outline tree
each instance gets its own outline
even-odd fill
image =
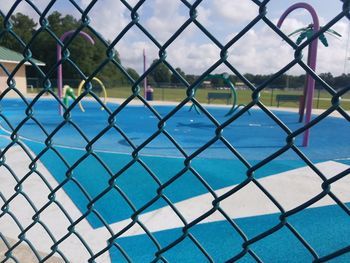
[[[343,72],[343,74],[334,78],[334,87],[337,89],[339,89],[349,86],[350,78],[350,74],[344,74]]]
[[[254,75],[250,73],[245,73],[243,76],[249,81],[254,84],[255,84],[255,75]]]
[[[191,84],[193,84],[198,78],[198,76],[191,74],[187,74],[186,76],[186,80]]]
[[[82,79],[81,75],[79,71],[86,75],[90,75],[101,65],[108,59],[106,53],[106,52],[109,41],[103,42],[97,37],[96,37],[94,32],[88,30],[86,31],[94,40],[95,44],[93,45],[80,36],[78,36],[69,44],[68,49],[70,55],[69,58],[71,62],[67,61],[63,62],[63,77],[66,79]],[[46,63],[45,72],[50,72],[50,78],[56,78],[56,51],[57,41],[46,31],[42,31],[34,41],[32,49],[34,56]],[[69,15],[62,16],[62,14],[56,11],[48,16],[49,28],[59,39],[66,31],[75,30],[81,25],[81,21],[76,20],[73,16]],[[110,61],[105,65],[101,69],[98,73],[97,77],[103,81],[116,82],[121,82],[126,83],[127,78],[114,63]],[[114,49],[115,55],[115,63],[121,64],[118,52]],[[65,42],[66,44],[69,39],[66,39]],[[34,71],[31,75],[36,75]]]
[[[170,81],[171,74],[170,71],[166,65],[162,62],[158,64],[150,74],[150,75],[154,80],[157,83],[169,83]],[[156,59],[152,61],[152,66],[157,63],[160,60]]]
[[[69,58],[83,73],[87,75],[92,73],[94,66],[96,66],[97,59],[96,54],[96,48],[101,48],[92,45],[79,36],[70,43],[68,50],[70,55]],[[32,51],[35,56],[46,63],[45,72],[51,72],[51,77],[56,79],[56,72],[55,68],[56,60],[56,51],[57,41],[47,32],[45,31],[40,33],[33,43]],[[63,33],[67,31],[76,29],[81,24],[73,16],[69,15],[64,16],[56,11],[48,16],[49,28],[59,39]],[[81,76],[78,70],[70,62],[66,61],[63,64],[63,77],[68,78],[81,79]]]
[[[288,86],[289,86],[288,80],[288,76],[285,74],[283,74],[279,76],[270,83],[270,86],[273,88],[278,88],[282,89],[287,87]]]
[[[139,75],[136,71],[135,69],[131,68],[127,68],[126,72],[127,70],[127,72],[133,79],[134,80],[136,81],[140,76]]]
[[[292,75],[288,75],[289,88],[294,89],[302,89],[305,84],[306,79],[306,75],[304,74],[302,75],[296,76]]]
[[[323,73],[319,74],[319,77],[324,81],[331,86],[333,86],[335,81],[334,82],[334,78],[333,75],[329,72],[327,73]],[[316,89],[323,89],[322,83],[321,85],[318,81],[317,81],[315,85],[316,85]]]
[[[231,75],[230,74],[229,79],[232,83],[241,82],[241,80],[235,75]]]
[[[178,75],[174,74],[172,74],[170,79],[171,81],[171,83],[176,84],[182,84],[182,83]],[[186,75],[184,71],[182,71],[182,69],[178,67],[175,69],[178,74],[183,78],[186,80]]]
[[[147,83],[152,86],[157,86],[157,83],[156,83],[151,75],[148,75],[147,78]]]
[[[211,78],[209,79],[213,87],[222,87],[226,86],[226,84],[223,78],[219,77],[220,78],[214,77],[216,78]]]
[[[54,67],[56,63],[56,47],[57,43],[55,39],[46,31],[42,31],[33,41],[32,50],[34,56],[40,60],[44,61],[46,65],[43,72],[50,72],[50,78],[56,78],[56,71]],[[68,16],[63,17],[60,13],[56,11],[49,15],[47,18],[49,24],[49,28],[56,36],[58,38],[66,31],[76,28],[80,24],[72,16]],[[68,49],[72,59],[82,71],[86,73],[87,70],[85,65],[81,65],[80,60],[76,61],[76,53],[78,53],[80,57],[84,57],[84,61],[83,64],[87,63],[91,63],[90,57],[93,56],[91,52],[87,53],[87,49],[78,41],[82,42],[79,36],[77,40],[72,42]],[[64,78],[81,78],[77,72],[68,62],[64,62],[63,65]],[[34,76],[37,74],[30,69],[30,75]]]
[[[34,32],[37,25],[32,19],[25,15],[21,13],[17,13],[11,16],[10,21],[13,27],[12,31],[26,44],[29,42],[32,37],[33,32]],[[18,52],[23,53],[24,47],[20,43],[14,36],[7,32],[1,37],[0,41],[0,45],[10,49]],[[4,18],[0,16],[0,31],[4,31]]]

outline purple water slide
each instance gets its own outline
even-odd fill
[[[57,80],[58,96],[60,100],[62,99],[63,83],[62,63],[60,63],[57,69]],[[77,31],[72,30],[64,33],[60,38],[61,42],[64,43],[64,40],[74,34]],[[92,44],[94,45],[95,43],[91,36],[86,33],[82,31],[80,31],[79,34],[80,35]],[[60,44],[57,44],[57,60],[58,62],[61,61],[62,57],[62,48]],[[59,106],[59,114],[62,115],[63,113],[63,109],[61,103]]]
[[[320,30],[319,20],[316,12],[312,6],[306,3],[296,3],[288,8],[282,15],[277,23],[277,27],[281,27],[282,24],[286,17],[293,11],[297,9],[306,9],[310,14],[312,18],[313,22],[313,29],[314,33]],[[306,109],[305,124],[309,123],[311,119],[313,103],[314,90],[315,86],[315,81],[310,74],[307,74],[306,87]],[[309,47],[308,60],[308,66],[315,72],[316,67],[318,40],[317,38],[310,43]],[[311,130],[307,129],[304,134],[302,146],[307,146],[309,143],[310,131]]]

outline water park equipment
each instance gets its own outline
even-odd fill
[[[304,93],[306,96],[306,103],[301,103],[299,110],[299,112],[303,112],[306,105],[306,111],[305,124],[307,125],[311,120],[314,93],[315,85],[315,81],[311,75],[307,74],[306,84],[305,86]],[[281,27],[286,17],[293,11],[297,9],[304,9],[309,12],[312,18],[313,22],[312,31],[311,30],[312,35],[316,33],[320,30],[319,20],[316,12],[312,6],[306,3],[296,3],[288,8],[282,15],[277,23],[277,27]],[[316,70],[317,50],[318,44],[318,40],[316,39],[309,43],[308,50],[308,54],[307,63],[310,68],[314,71]],[[303,141],[302,145],[307,146],[309,142],[310,131],[308,128],[304,133]],[[304,98],[305,101],[305,95]]]
[[[101,90],[103,94],[103,102],[105,106],[107,102],[107,92],[105,87],[102,81],[99,79],[95,77],[94,76],[93,80],[96,81],[101,89],[95,89],[91,90],[96,93],[100,93]],[[85,84],[85,80],[82,80],[79,85],[78,90],[78,95],[76,96],[80,96],[80,95]],[[85,112],[85,110],[80,100],[78,104],[82,112]],[[101,110],[103,110],[103,107],[101,107]]]
[[[239,107],[243,107],[246,105],[244,104],[238,104],[237,106],[237,94],[235,88],[235,87],[229,78],[229,74],[228,73],[224,73],[222,74],[211,74],[206,77],[203,81],[207,80],[216,79],[222,79],[224,82],[230,89],[232,100],[232,106],[231,108],[225,116],[229,116],[235,112]],[[199,112],[200,114],[199,110],[195,104],[192,104],[192,105],[190,108],[191,111],[193,107],[196,110],[198,114]],[[194,88],[194,89],[195,94],[198,88],[201,83]],[[248,112],[250,115],[249,111]]]
[[[299,45],[303,42],[304,39],[310,39],[313,35],[313,24],[309,24],[308,26],[298,29],[289,34],[288,37],[290,37],[297,34],[300,34],[296,40],[296,44]],[[334,30],[330,29],[328,29],[318,37],[322,44],[326,47],[328,47],[328,42],[325,33],[327,33],[327,34],[338,38],[343,36]],[[299,112],[300,117],[299,118],[299,122],[302,122],[303,120],[305,108],[305,104],[306,88],[304,90],[304,94],[303,94]],[[319,28],[322,29],[322,27]]]
[[[56,47],[57,52],[56,57],[57,55],[57,61],[59,64],[57,68],[57,80],[58,96],[60,100],[62,100],[63,90],[63,81],[62,64],[61,59],[62,61],[62,48],[60,43],[58,43]],[[73,30],[65,32],[60,38],[60,41],[63,43],[66,38],[76,34],[80,35],[92,44],[94,45],[94,41],[91,36],[86,33],[82,31],[77,32]],[[62,105],[59,105],[59,114],[61,115],[63,114],[63,110]]]
[[[310,5],[306,3],[296,3],[288,8],[281,16],[277,23],[277,27],[281,27],[283,22],[290,13],[297,9],[304,9],[309,12],[312,18],[312,26],[293,32],[292,34],[302,32],[302,33],[297,40],[297,44],[302,42],[303,38],[310,38],[320,30],[320,25],[318,17],[316,12],[314,8]],[[304,96],[303,103],[300,104],[299,112],[303,115],[306,107],[305,120],[305,125],[307,125],[311,120],[313,97],[314,99],[315,82],[314,78],[307,72],[307,76],[304,91]],[[314,71],[316,70],[317,50],[318,43],[318,39],[316,37],[308,46],[308,53],[307,64],[310,69]],[[310,128],[304,131],[303,146],[307,146],[309,144]],[[323,34],[319,36],[324,45],[328,45]],[[300,119],[302,122],[303,116],[300,116]],[[336,35],[333,31],[330,32]]]
[[[313,24],[310,24],[306,27],[304,27],[296,30],[289,34],[288,37],[290,37],[296,34],[300,33],[300,34],[296,41],[296,44],[301,44],[304,39],[309,39],[312,37],[313,33]],[[342,37],[342,35],[335,31],[336,30],[328,29],[328,30],[324,32],[335,37]],[[322,33],[319,37],[319,39],[324,46],[328,47],[328,42],[326,38],[324,33]],[[319,28],[322,29],[322,27]]]
[[[72,88],[68,85],[64,85],[63,90],[63,102],[66,107],[70,106],[69,105],[69,98],[72,98],[74,101],[76,98],[73,88]]]

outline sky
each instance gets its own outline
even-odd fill
[[[276,72],[293,59],[293,50],[261,20],[228,50],[228,61],[242,73],[263,74],[271,74]],[[203,26],[223,45],[227,43],[235,36],[252,20],[258,15],[259,10],[257,5],[251,0],[203,0],[197,8],[197,21]],[[179,67],[187,74],[200,74],[204,72],[220,58],[220,49],[192,22],[177,39],[166,48],[167,60],[174,68]],[[184,24],[189,17],[189,8],[179,0],[146,0],[138,11],[140,17],[139,21],[161,45],[165,44],[170,37]],[[348,49],[349,20],[343,18],[331,28],[343,35],[339,39],[328,35],[329,47],[325,47],[319,44],[317,68],[317,73],[331,72],[334,76],[350,72],[350,62],[346,58],[350,56]],[[131,20],[131,13],[121,1],[113,0],[98,0],[89,13],[91,24],[106,40],[112,41]],[[140,30],[134,25],[117,44],[116,48],[119,53],[123,66],[135,68],[141,74],[143,70],[143,50],[145,49],[148,67],[158,56],[159,48]],[[303,0],[308,4],[312,5],[318,14],[321,26],[333,19],[341,10],[343,3],[339,0]],[[306,11],[299,9],[291,13],[282,25],[282,31],[288,34],[311,23],[311,17]],[[267,5],[267,18],[276,24],[280,16],[288,7],[297,2],[289,0],[271,0]],[[81,15],[70,2],[73,0],[56,0],[49,12],[58,11],[64,14],[69,14],[79,19]],[[30,5],[23,1],[17,6],[16,11],[24,13],[30,16],[37,22],[39,17],[35,13]],[[5,14],[13,4],[14,0],[1,0],[0,8]],[[52,0],[32,0],[42,12]],[[84,9],[89,6],[92,0],[76,0],[75,2]],[[297,65],[286,73],[297,75],[305,72]],[[231,71],[225,66],[220,66],[214,72],[218,73]],[[138,1],[133,0],[127,0],[130,6],[134,6]],[[187,0],[191,5],[195,0]],[[291,39],[296,40],[297,36]]]

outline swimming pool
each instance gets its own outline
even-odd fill
[[[189,168],[184,155],[165,134],[161,133],[141,149],[134,151],[159,130],[159,120],[147,107],[132,105],[126,107],[114,118],[115,127],[106,129],[111,122],[107,111],[101,111],[98,103],[84,102],[86,112],[82,112],[77,108],[72,111],[70,118],[74,124],[65,123],[59,131],[53,135],[50,144],[54,146],[56,151],[48,150],[40,157],[40,161],[44,164],[58,183],[64,182],[70,167],[74,167],[71,176],[76,180],[64,184],[63,188],[82,214],[86,212],[91,200],[95,199],[93,206],[95,211],[110,225],[116,224],[133,216],[137,210],[142,209],[142,215],[163,209],[169,206],[164,196],[174,205],[208,194],[209,190],[218,191],[244,182],[247,178],[247,167],[219,140],[192,159]],[[224,137],[252,166],[277,151],[286,144],[286,133],[261,110],[253,109],[230,124],[223,131]],[[301,150],[314,163],[333,161],[348,165],[350,140],[348,123],[340,118],[329,117],[311,130],[310,146]],[[164,128],[183,150],[186,156],[190,156],[216,136],[216,126],[203,114],[198,114],[185,106],[166,122]],[[47,134],[33,120],[28,120],[18,131],[22,141],[38,156],[47,146],[47,135],[64,123],[64,118],[57,114],[57,103],[51,100],[39,100],[33,108],[33,117],[40,123]],[[215,220],[197,225],[192,231],[212,252],[220,262],[234,253],[229,249],[237,242],[242,243],[239,236],[233,232],[226,220]],[[306,163],[290,150],[254,172],[254,178],[258,180],[268,180],[273,176],[304,168]],[[147,262],[154,257],[155,244],[151,242],[146,234],[123,237],[119,242],[125,246],[136,262]],[[237,219],[238,224],[253,237],[268,227],[278,223],[278,213],[271,213],[265,215],[251,213],[249,217]],[[12,127],[17,127],[26,116],[26,106],[19,100],[1,100],[0,106],[3,114],[10,120]],[[314,208],[295,218],[295,224],[307,234],[312,225],[306,223],[310,217],[316,218],[320,214],[335,214],[336,206]],[[164,246],[181,235],[182,229],[176,226],[157,230],[154,235]],[[296,113],[281,111],[274,111],[277,117],[281,120],[293,131],[301,127]],[[224,116],[228,109],[217,107],[207,107],[208,111],[220,124],[229,119]],[[103,228],[104,222],[94,212],[85,217],[94,229]],[[179,247],[173,250],[168,256],[175,261],[181,261],[181,257],[188,258]],[[155,110],[163,118],[174,109],[174,106],[154,106]],[[202,261],[201,254],[192,243],[192,248],[187,250],[194,262]],[[117,250],[111,248],[110,253],[113,260],[118,263],[122,256]],[[277,246],[281,239],[286,240],[286,235],[273,236],[271,242]],[[2,120],[2,134],[7,135],[11,128]],[[343,229],[339,236],[339,243],[343,245],[347,231]],[[99,138],[87,152],[94,154],[86,155],[86,147],[95,137]],[[323,251],[328,251],[330,247],[322,247],[318,238],[316,244]],[[329,219],[326,217],[318,222],[319,226],[327,224]],[[120,105],[109,103],[109,107],[113,112]],[[299,256],[306,258],[310,256],[301,249]],[[283,260],[282,250],[274,256]],[[265,251],[267,246],[263,244],[257,250]],[[301,145],[301,138],[296,138],[295,145]],[[87,193],[83,194],[79,187],[83,187]],[[104,130],[106,131],[100,138],[99,133]],[[226,240],[219,248],[220,240]],[[106,193],[99,199],[100,192]],[[236,246],[238,254],[241,247]],[[57,152],[66,162],[58,157]]]
[[[261,109],[250,110],[251,114],[245,114],[230,124],[224,129],[222,134],[227,141],[249,160],[261,160],[286,145],[286,133],[269,117]],[[107,112],[100,110],[99,105],[93,102],[84,102],[85,112],[81,112],[77,106],[71,113],[70,120],[75,123],[76,127],[67,123],[61,127],[59,131],[52,137],[52,144],[72,148],[85,149],[88,142],[82,138],[81,131],[89,141],[94,138],[109,125],[109,116]],[[326,160],[347,158],[350,139],[346,134],[349,130],[348,122],[341,118],[329,117],[310,130],[312,135],[309,147],[301,148],[311,160]],[[179,144],[185,151],[188,156],[215,137],[216,126],[203,114],[198,114],[194,111],[189,111],[189,107],[184,107],[166,122],[164,128]],[[119,130],[123,131],[136,148],[158,131],[159,119],[145,106],[127,106],[117,114],[114,121]],[[57,126],[63,123],[64,119],[57,114],[57,102],[43,99],[37,102],[33,108],[33,116],[49,134],[53,132]],[[134,150],[120,132],[114,128],[110,128],[91,146],[94,150],[107,152],[131,154]],[[161,133],[143,148],[139,153],[145,155],[175,157],[183,157],[183,155],[165,135]],[[4,115],[11,119],[11,123],[15,128],[26,116],[26,105],[18,100],[2,100],[0,106]],[[29,119],[18,132],[20,136],[34,141],[44,143],[47,137],[35,122]],[[220,140],[201,153],[200,157],[209,158],[232,159],[233,155]],[[274,111],[275,115],[288,126],[289,130],[294,131],[301,127],[296,113],[283,111]],[[228,118],[224,116],[227,109],[218,107],[207,107],[208,111],[216,118],[219,123],[224,123]],[[175,106],[155,106],[154,108],[163,119]],[[279,157],[289,160],[298,158],[290,151]],[[119,105],[110,103],[109,108],[113,111],[117,109]],[[297,146],[301,146],[301,135],[294,140]],[[6,130],[10,130],[3,120],[2,127]]]

